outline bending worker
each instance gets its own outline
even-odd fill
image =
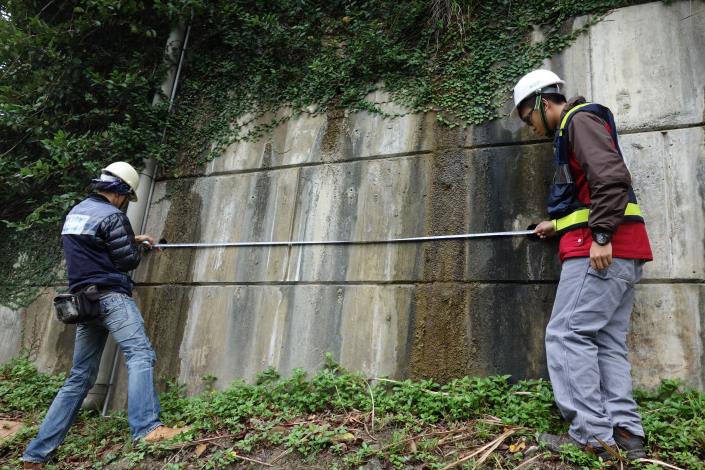
[[[617,445],[632,459],[645,457],[644,432],[633,396],[626,341],[634,299],[634,285],[640,280],[643,264],[653,258],[644,222],[631,185],[631,177],[622,155],[613,116],[608,108],[579,97],[567,101],[561,90],[562,80],[550,70],[534,70],[520,79],[514,89],[514,101],[520,118],[539,136],[554,136],[554,157],[556,169],[548,200],[548,212],[551,219],[540,223],[534,231],[541,239],[560,235],[559,252],[562,268],[554,306],[545,337],[548,368],[556,402],[564,418],[570,422],[568,435],[541,434],[538,441],[557,453],[563,444],[574,444],[609,461],[611,453],[600,444]]]
[[[140,176],[129,163],[117,162],[105,167],[99,179],[93,180],[93,187],[96,192],[74,207],[67,216],[62,232],[62,238],[71,294],[91,285],[97,286],[100,295],[96,318],[77,324],[72,368],[69,376],[53,401],[42,423],[37,436],[29,444],[22,457],[24,468],[40,469],[49,456],[63,441],[89,390],[95,383],[102,353],[108,334],[112,334],[125,357],[128,371],[128,420],[132,438],[154,442],[173,437],[184,430],[163,426],[159,419],[160,405],[155,391],[153,372],[156,356],[146,335],[142,317],[132,297],[133,281],[127,273],[138,266],[140,260],[139,243],[155,244],[149,235],[135,235],[125,213],[129,201],[137,201],[136,192]]]

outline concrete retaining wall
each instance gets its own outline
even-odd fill
[[[546,376],[543,330],[549,317],[559,271],[555,245],[514,238],[505,239],[369,246],[175,250],[149,256],[139,268],[137,294],[159,359],[157,375],[185,381],[190,392],[200,391],[203,375],[214,374],[220,388],[238,376],[249,380],[270,364],[286,373],[297,367],[316,371],[328,351],[346,367],[377,376],[447,379],[468,374],[511,374],[518,378]],[[326,116],[296,118],[280,126],[265,140],[235,144],[205,168],[185,169],[182,177],[157,182],[148,221],[148,233],[176,242],[317,239],[363,239],[522,229],[543,217],[547,186],[551,176],[551,144],[532,138],[518,120],[506,118],[468,129],[447,129],[437,124],[433,115],[409,115],[389,121],[372,114],[334,112]],[[547,65],[567,79],[569,93],[580,93],[613,109],[622,134],[622,144],[646,218],[656,260],[648,265],[637,295],[630,342],[636,385],[654,387],[661,378],[678,377],[699,388],[705,387],[705,197],[704,193],[705,21],[692,14],[689,1],[671,4],[653,3],[616,10]],[[45,308],[44,332],[39,358],[67,353],[66,331],[48,319],[48,304],[41,299],[26,311],[24,326]],[[20,322],[3,309],[0,321],[16,331]],[[10,340],[0,350],[3,359],[19,346]],[[46,361],[41,363],[47,369],[63,368],[66,364]],[[385,102],[383,93],[370,98]]]

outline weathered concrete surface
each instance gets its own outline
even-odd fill
[[[411,362],[411,376],[415,378],[430,378],[443,381],[466,375],[512,374],[515,379],[546,376],[545,353],[543,342],[543,329],[549,318],[555,293],[553,285],[430,284],[417,287],[417,299],[422,299],[416,305],[414,330],[415,334]]]
[[[16,357],[20,353],[22,341],[22,328],[21,313],[0,305],[0,364],[11,358]]]
[[[75,325],[66,325],[56,320],[52,303],[53,297],[57,294],[54,289],[47,288],[42,290],[40,294],[34,302],[27,307],[14,312],[5,309],[2,316],[12,314],[18,319],[11,323],[9,331],[2,330],[10,339],[11,347],[6,350],[8,355],[0,356],[0,363],[6,362],[23,351],[37,366],[39,370],[51,373],[66,372],[70,369],[75,332]]]
[[[632,322],[632,330],[629,337],[630,355],[635,382],[643,387],[653,388],[657,386],[662,378],[676,378],[701,389],[705,388],[705,284],[646,284],[638,286]]]
[[[179,181],[189,183],[188,190],[177,192],[169,190],[177,181],[159,182],[146,231],[173,241],[187,240],[194,242],[266,240],[363,240],[488,231],[523,230],[542,212],[547,191],[545,177],[551,171],[550,148],[544,144],[524,146],[511,146],[473,150],[444,150],[429,154],[253,173],[237,174]],[[520,238],[499,240],[459,241],[423,244],[394,244],[366,246],[323,246],[188,250],[167,250],[163,253],[149,255],[138,271],[136,279],[150,283],[227,282],[309,282],[423,280],[481,280],[504,279],[518,280],[558,278],[552,252],[541,244]],[[438,266],[444,259],[453,266],[454,274],[440,271]],[[497,259],[533,260],[514,265],[497,263]],[[459,261],[457,253],[444,253],[462,248],[464,254]],[[194,198],[201,202],[197,204],[186,203]]]
[[[182,313],[186,318],[184,339],[173,338],[172,344],[153,342],[158,357],[176,358],[179,364],[171,363],[171,368],[162,367],[162,376],[177,377],[188,386],[190,392],[201,391],[201,377],[211,373],[218,378],[217,385],[223,387],[236,378],[254,379],[257,373],[272,365],[286,374],[299,366],[313,371],[323,365],[325,352],[331,352],[343,366],[365,370],[372,375],[401,377],[408,353],[409,310],[413,297],[413,286],[332,286],[221,286],[140,288],[140,299],[173,297],[190,299],[189,305],[184,308],[177,306],[167,309]],[[163,336],[160,322],[145,325],[151,337]],[[358,305],[368,305],[373,298],[372,309],[359,309]]]
[[[258,372],[272,366],[286,375],[296,368],[315,370],[322,367],[327,351],[345,367],[365,371],[372,376],[408,377],[445,379],[470,374],[510,373],[519,378],[545,375],[543,330],[553,297],[553,287],[548,285],[528,285],[521,288],[475,284],[446,283],[442,285],[321,285],[151,287],[140,288],[138,297],[148,315],[164,315],[159,321],[145,323],[150,337],[164,339],[152,342],[159,360],[157,375],[162,378],[178,378],[192,394],[201,391],[203,376],[213,375],[218,378],[216,385],[222,388],[235,379],[253,380]],[[178,303],[153,311],[155,299],[189,299],[188,305]],[[451,303],[458,295],[467,299],[463,306]],[[174,323],[180,324],[185,321],[184,335],[175,330]],[[419,297],[433,302],[432,306],[418,304]],[[118,400],[124,399],[124,384],[119,388]],[[169,318],[179,311],[185,318]],[[441,295],[428,296],[428,291]]]
[[[705,54],[702,47],[705,42],[705,24],[701,14],[693,15],[701,7],[687,0],[666,5],[660,1],[616,10],[590,29],[591,80],[590,88],[592,99],[608,106],[618,115],[621,127],[625,129],[640,129],[661,126],[671,127],[703,122],[705,107]]]
[[[705,134],[703,126],[666,131],[629,134],[622,137],[622,146],[636,185],[635,191],[642,206],[654,252],[654,262],[647,264],[645,276],[652,279],[680,279],[705,280]]]
[[[176,181],[160,182],[155,186],[154,199],[146,231],[173,242],[184,241],[223,242],[261,240],[288,240],[290,236],[295,193],[299,169],[282,170]],[[155,283],[214,282],[245,282],[283,280],[286,267],[287,247],[260,248],[189,250],[168,250],[163,253],[148,255],[137,271],[136,279]],[[177,183],[185,184],[182,191]]]
[[[297,366],[316,371],[328,351],[346,367],[377,376],[447,379],[468,374],[509,373],[518,378],[545,376],[543,333],[550,312],[559,271],[554,245],[514,238],[508,239],[355,247],[317,247],[181,250],[149,255],[138,271],[138,300],[145,314],[145,323],[159,358],[158,376],[179,378],[192,393],[202,390],[202,376],[214,374],[219,388],[236,378],[252,379],[270,364],[287,373]],[[148,232],[174,242],[374,238],[522,229],[544,217],[544,203],[551,172],[550,144],[532,137],[517,119],[506,117],[481,126],[459,129],[440,128],[433,114],[404,116],[390,121],[372,114],[336,112],[314,116],[302,116],[286,121],[264,140],[233,144],[220,159],[184,172],[185,177],[157,183],[148,221]],[[636,386],[654,387],[661,378],[677,377],[696,387],[704,388],[705,190],[705,135],[703,127],[705,100],[705,22],[690,16],[690,2],[654,3],[617,10],[547,64],[567,80],[567,93],[584,95],[613,108],[622,134],[622,145],[645,216],[656,259],[645,268],[645,284],[638,288],[630,347]],[[67,367],[48,360],[71,346],[69,331],[54,324],[49,311],[24,315],[21,326],[10,320],[9,329],[33,332],[42,368]],[[117,404],[124,402],[124,374],[120,377]],[[41,299],[26,311],[40,312],[49,305]],[[0,356],[14,353],[18,344],[9,342]],[[382,104],[388,98],[377,92],[369,98]],[[401,111],[393,103],[384,103],[385,111]],[[12,317],[8,312],[0,312],[0,322]],[[26,328],[30,318],[39,326]]]

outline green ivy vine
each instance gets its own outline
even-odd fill
[[[241,140],[257,139],[282,121],[301,114],[318,114],[334,108],[385,114],[379,104],[368,101],[369,93],[381,88],[410,113],[435,111],[438,121],[450,127],[479,124],[497,117],[517,79],[569,45],[576,37],[613,8],[640,2],[594,0],[590,1],[502,0],[487,1],[469,0],[361,1],[346,0],[328,1],[281,0],[276,2],[244,1],[208,1],[196,6],[198,12],[192,22],[192,44],[175,114],[170,121],[167,148],[196,165],[221,154],[225,146]],[[573,18],[591,14],[591,22],[573,31]],[[291,110],[288,115],[270,118],[283,108]],[[533,32],[540,32],[541,41],[530,41]]]

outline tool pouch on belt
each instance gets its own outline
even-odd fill
[[[54,298],[54,307],[58,320],[67,324],[72,324],[90,321],[98,317],[100,313],[100,303],[99,301],[100,293],[96,285],[91,285],[74,294],[60,294]]]

